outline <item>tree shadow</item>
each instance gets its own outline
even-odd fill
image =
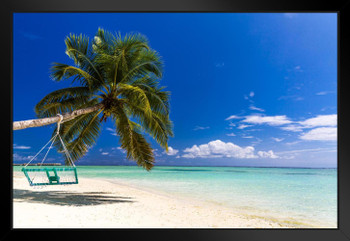
[[[79,192],[56,191],[37,191],[17,189],[13,189],[13,200],[21,202],[34,202],[38,203],[51,204],[63,206],[80,206],[99,205],[103,204],[126,203],[130,203],[134,202],[131,197],[116,196],[109,193],[103,192],[85,192],[77,193]]]

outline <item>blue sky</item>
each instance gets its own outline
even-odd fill
[[[36,118],[33,107],[49,92],[70,86],[70,81],[56,82],[49,79],[49,69],[52,62],[71,63],[65,52],[64,38],[71,33],[85,34],[92,38],[99,28],[122,33],[138,32],[147,36],[151,47],[160,53],[164,62],[164,75],[160,83],[171,92],[171,112],[170,117],[174,124],[174,137],[169,140],[169,152],[165,153],[157,143],[147,136],[155,151],[156,165],[255,166],[312,167],[337,167],[337,15],[331,13],[146,13],[14,13],[13,21],[13,121]],[[115,135],[113,123],[106,122],[96,145],[91,148],[85,157],[77,161],[76,165],[130,165],[134,163],[125,159],[125,153],[119,147],[118,136]],[[13,131],[13,159],[15,163],[27,162],[50,139],[54,125]],[[61,160],[55,151],[51,151],[47,161],[57,162]]]

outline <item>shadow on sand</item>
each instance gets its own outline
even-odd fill
[[[35,191],[30,190],[14,189],[13,192],[13,200],[20,202],[31,202],[38,203],[51,204],[63,206],[80,206],[99,205],[104,204],[125,203],[129,203],[136,202],[131,200],[133,198],[129,197],[117,196],[102,192],[82,192],[82,193],[62,191]]]

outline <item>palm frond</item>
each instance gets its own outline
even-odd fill
[[[140,124],[142,130],[149,134],[156,140],[158,144],[167,150],[168,146],[168,139],[174,135],[172,131],[173,125],[168,116],[154,111],[152,111],[151,117],[143,111],[145,110],[141,108],[137,105],[133,105],[131,102],[126,102],[125,107],[132,117],[136,118]]]
[[[122,96],[129,101],[143,109],[145,114],[146,114],[151,117],[151,107],[148,99],[146,94],[145,93],[142,89],[138,87],[119,83],[121,84],[118,84],[118,94]]]
[[[95,144],[100,134],[101,128],[101,124],[98,117],[102,110],[98,111],[100,112],[95,112],[84,115],[69,121],[62,124],[62,138],[66,144],[66,146],[74,162],[80,158],[85,155],[85,154],[92,145]]]
[[[131,85],[139,88],[143,90],[149,101],[152,110],[163,114],[168,115],[170,111],[169,100],[170,96],[170,92],[168,91],[164,91],[164,87],[159,87],[159,82],[154,78],[152,78],[147,76],[143,78],[136,79]]]
[[[71,111],[75,108],[83,105],[89,101],[90,95],[89,89],[86,87],[69,87],[71,88],[66,88],[54,91],[44,97],[35,107],[35,111],[38,117],[49,117],[54,116],[60,113]]]
[[[71,34],[65,39],[66,49],[66,53],[74,62],[76,66],[88,73],[96,79],[94,80],[98,80],[99,85],[103,85],[103,76],[101,72],[100,66],[96,63],[95,59],[96,55],[93,50],[88,37],[84,35],[80,34],[80,35]]]
[[[96,78],[89,73],[78,67],[73,66],[59,63],[53,63],[52,67],[51,68],[51,73],[50,77],[54,80],[58,81],[63,80],[70,79],[68,78],[74,77],[73,81],[71,82],[75,82],[77,79],[83,86],[87,86],[90,87],[94,85],[94,82],[100,82]]]
[[[157,52],[143,49],[139,51],[138,50],[137,55],[136,55],[131,58],[130,56],[128,72],[121,78],[119,82],[123,83],[127,83],[135,79],[142,78],[146,76],[150,76],[152,75],[158,78],[162,78],[163,64],[161,58],[158,54]]]
[[[115,37],[113,34],[101,28],[99,28],[95,36],[93,43],[93,49],[95,53],[99,54],[103,53],[111,55],[114,51],[114,43],[116,38]]]
[[[127,158],[131,159],[136,161],[137,165],[141,166],[147,170],[149,170],[153,167],[154,163],[154,157],[153,150],[150,145],[139,131],[140,127],[137,123],[131,121],[122,108],[114,109],[113,116],[115,120],[116,127],[116,131],[120,138],[119,139],[122,149],[126,150]]]
[[[66,47],[66,54],[73,60],[76,65],[80,66],[84,66],[86,63],[85,61],[88,59],[87,56],[89,49],[89,39],[87,36],[80,34],[81,35],[70,34],[70,35],[66,37],[65,41]]]

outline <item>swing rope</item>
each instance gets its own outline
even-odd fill
[[[67,148],[66,147],[59,133],[60,129],[60,125],[63,119],[63,117],[61,114],[57,114],[60,118],[57,124],[57,128],[56,133],[44,146],[26,165],[24,166],[26,167],[45,149],[47,145],[51,142],[51,144],[46,153],[43,159],[40,164],[41,167],[46,158],[48,154],[52,147],[52,146],[58,136],[63,148],[63,150],[64,152],[67,157],[68,160],[73,167],[75,167],[74,161],[72,159]]]
[[[64,151],[66,155],[68,160],[73,167],[75,167],[75,165],[71,157],[69,152],[64,143],[59,133],[60,128],[60,124],[62,121],[63,120],[63,116],[60,114],[57,115],[60,117],[59,123],[58,121],[56,135],[58,136],[63,148],[63,152]]]
[[[24,166],[26,167],[37,157],[48,144],[52,141],[54,141],[54,139],[58,136],[56,135],[52,137],[44,146],[29,162]]]

